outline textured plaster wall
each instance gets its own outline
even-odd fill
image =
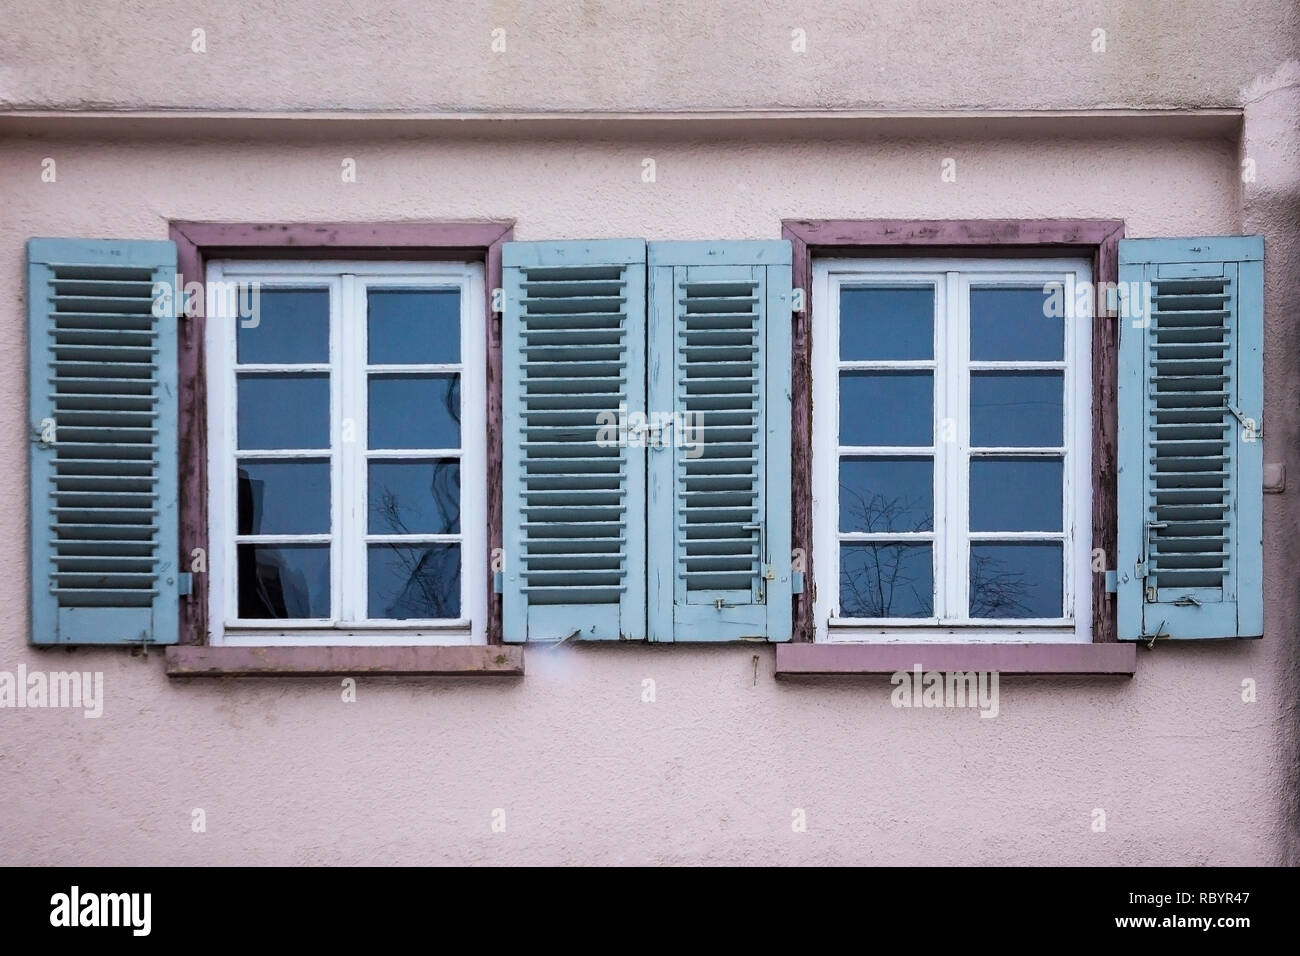
[[[652,3],[621,0],[400,0],[384,4],[362,0],[198,0],[184,4],[147,0],[91,4],[81,0],[0,0],[0,106],[39,108],[371,109],[408,111],[483,110],[690,110],[721,108],[1040,109],[1115,106],[1241,106],[1240,88],[1300,53],[1300,9],[1290,0],[982,0],[812,0],[798,5],[774,0],[673,0]],[[191,53],[194,29],[205,30],[206,54]],[[505,30],[505,52],[492,52],[492,30]],[[1094,30],[1105,30],[1106,52],[1093,52]],[[806,32],[806,52],[792,50],[795,29]]]
[[[768,647],[568,647],[528,650],[522,681],[360,679],[356,704],[342,704],[338,680],[168,681],[159,656],[88,650],[37,652],[27,647],[25,314],[22,295],[23,241],[34,234],[165,238],[168,218],[271,221],[516,218],[519,239],[639,235],[650,238],[777,237],[781,217],[1121,217],[1133,236],[1239,232],[1244,219],[1269,234],[1269,391],[1266,460],[1286,460],[1299,481],[1293,291],[1296,259],[1294,88],[1275,78],[1248,119],[1244,145],[1219,141],[873,141],[826,143],[513,142],[143,143],[0,141],[0,378],[0,538],[11,545],[0,552],[0,668],[104,670],[105,716],[91,721],[72,711],[0,710],[0,863],[586,862],[1165,863],[1275,863],[1295,859],[1297,534],[1294,492],[1266,498],[1267,637],[1259,642],[1143,649],[1133,680],[1003,680],[999,717],[981,720],[973,710],[894,710],[887,679],[776,683]],[[1240,149],[1259,157],[1260,181],[1242,187]],[[280,85],[231,77],[231,90],[276,90]],[[357,158],[359,182],[340,183],[341,158]],[[958,183],[940,183],[940,158],[957,159]],[[1258,681],[1259,702],[1244,705],[1239,690],[1244,677]],[[40,182],[41,158],[57,159],[58,182]],[[642,158],[656,159],[657,182],[641,182]],[[192,809],[206,811],[207,833],[190,832]],[[1091,831],[1093,808],[1106,810],[1107,832]],[[793,810],[806,812],[807,833],[792,832]],[[656,702],[642,703],[643,679],[655,680]],[[494,809],[505,810],[506,832],[491,832]]]

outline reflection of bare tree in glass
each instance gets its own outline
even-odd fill
[[[923,552],[913,543],[894,541],[860,541],[845,545],[842,551],[840,579],[841,614],[847,617],[877,618],[895,616],[930,616],[933,606],[932,573],[916,574],[916,556]],[[868,532],[919,532],[933,529],[933,517],[926,496],[888,498],[878,493],[866,494],[846,484],[841,484],[841,527]]]
[[[403,542],[390,542],[385,545],[388,571],[403,582],[381,614],[371,608],[370,616],[398,619],[415,618],[451,618],[459,616],[460,570],[459,547],[453,544],[421,545]],[[429,490],[437,516],[431,527],[434,533],[456,533],[459,529],[459,462],[454,460],[433,461]],[[381,487],[370,508],[386,534],[411,534],[404,512],[419,517],[420,507],[414,502],[401,502],[396,491],[389,487]],[[420,531],[429,530],[422,524]]]
[[[970,617],[975,618],[1009,618],[1029,616],[1029,608],[1022,599],[1026,597],[1027,588],[1023,574],[1002,570],[1005,562],[986,556],[981,556],[971,552]]]
[[[933,585],[929,546],[920,542],[888,541],[846,542],[842,547],[840,581],[841,615],[848,617],[877,618],[933,615]],[[927,532],[934,527],[929,495],[888,497],[878,493],[867,493],[841,483],[842,528],[877,533]],[[1006,618],[1027,616],[1025,575],[1005,570],[1005,561],[972,553],[971,559],[970,616],[974,618]]]

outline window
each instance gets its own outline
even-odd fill
[[[229,262],[208,265],[208,367],[211,617],[214,644],[366,644],[482,643],[486,632],[486,584],[485,393],[482,267],[476,264]]]
[[[819,583],[814,610],[818,640],[931,640],[1088,641],[1090,597],[1090,316],[1070,314],[1071,292],[1090,281],[1090,267],[1081,260],[824,260],[814,266],[813,367],[813,524]]]

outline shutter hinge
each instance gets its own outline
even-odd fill
[[[792,594],[804,594],[804,572],[795,570],[792,574]]]
[[[499,287],[492,289],[490,302],[491,306],[491,311],[498,317],[504,313],[504,290]]]
[[[806,299],[805,290],[801,288],[796,287],[791,290],[791,311],[794,313],[802,313],[806,311]]]
[[[503,577],[503,572],[497,571],[493,573],[493,592],[496,594],[504,594]]]
[[[1117,593],[1118,588],[1117,571],[1113,570],[1105,571],[1105,591],[1108,593]]]
[[[191,596],[193,593],[193,574],[190,572],[182,572],[177,574],[178,594],[181,596]]]

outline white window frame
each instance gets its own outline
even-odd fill
[[[1092,280],[1091,263],[1082,259],[881,259],[821,259],[814,261],[812,334],[813,346],[813,544],[818,585],[814,602],[815,640],[822,642],[890,643],[1085,643],[1091,641],[1092,545],[1091,406],[1091,317],[1066,306],[1063,362],[971,362],[969,355],[969,295],[971,287],[1018,286],[1073,282],[1076,290]],[[971,540],[1051,539],[1052,533],[970,533],[969,528],[969,413],[969,383],[971,370],[1017,370],[1050,369],[1064,372],[1063,523],[1063,616],[1051,619],[976,619],[938,616],[943,607],[967,607],[969,585],[968,553]],[[907,534],[881,533],[878,538],[932,540],[937,616],[930,618],[851,619],[839,617],[839,457],[846,453],[839,444],[839,381],[841,369],[934,370],[934,445],[893,449],[893,454],[934,456],[934,532]],[[933,285],[935,292],[935,349],[932,361],[841,361],[839,354],[840,289],[875,285],[896,286]],[[943,441],[945,417],[952,420],[953,441]],[[889,453],[880,447],[870,446],[872,454]],[[1003,450],[1023,455],[1024,448]]]
[[[211,642],[216,645],[267,646],[271,645],[360,646],[485,644],[487,623],[486,356],[484,269],[480,262],[261,261],[212,261],[205,269],[209,292],[205,330],[207,381],[209,497],[208,503]],[[331,535],[317,537],[330,540],[331,618],[287,622],[238,619],[236,548],[237,457],[256,457],[260,454],[236,451],[236,354],[237,316],[223,315],[217,296],[224,282],[259,282],[262,289],[326,288],[330,289],[330,363],[322,366],[291,365],[286,370],[330,373],[330,449],[297,453],[297,457],[331,459]],[[458,543],[461,549],[461,617],[454,620],[363,620],[367,597],[367,542],[387,537],[368,534],[367,465],[371,459],[460,458],[460,533],[410,536],[412,543]],[[461,448],[370,452],[367,448],[367,375],[386,370],[460,374]],[[454,364],[374,366],[367,363],[367,290],[384,287],[407,289],[457,289],[460,293],[460,362]],[[352,440],[343,441],[344,423],[350,420]],[[264,457],[295,457],[268,451]],[[268,372],[279,367],[257,365]]]

